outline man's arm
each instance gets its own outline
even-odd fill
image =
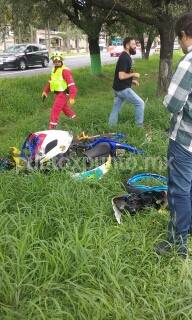
[[[136,78],[140,78],[140,74],[138,73],[126,73],[121,71],[120,73],[119,71],[119,79],[122,80],[123,80],[134,77]]]
[[[73,78],[72,75],[71,71],[67,69],[64,69],[62,73],[63,75],[63,77],[67,83],[70,95],[70,98],[73,99],[75,98],[77,91],[77,89]]]
[[[177,69],[174,75],[168,89],[168,93],[165,97],[163,103],[170,113],[179,113],[183,108],[188,98],[188,95],[191,93],[192,89],[192,66],[190,62],[188,61],[182,60],[179,64]]]
[[[50,92],[50,82],[48,82],[43,91],[47,93]]]

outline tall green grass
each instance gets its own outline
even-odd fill
[[[159,56],[150,56],[148,61],[136,59],[135,71],[141,73],[140,88],[135,89],[144,100],[148,98],[145,113],[145,124],[149,126],[152,137],[151,142],[146,139],[144,130],[134,126],[134,107],[125,102],[115,131],[128,134],[127,143],[146,151],[146,156],[125,154],[125,159],[114,162],[111,169],[101,180],[95,181],[74,179],[65,171],[54,171],[47,174],[35,171],[28,175],[20,174],[15,170],[1,172],[0,179],[0,319],[5,320],[41,320],[90,320],[153,320],[192,320],[192,266],[190,258],[185,261],[173,254],[159,258],[154,251],[154,244],[166,238],[166,232],[169,215],[168,211],[157,211],[151,208],[146,209],[133,216],[126,214],[122,216],[121,224],[117,225],[111,206],[111,198],[125,192],[121,184],[126,177],[142,172],[154,172],[166,175],[166,154],[168,138],[164,131],[169,125],[169,114],[162,105],[163,97],[157,99],[156,90]],[[47,81],[47,74],[38,77],[4,79],[0,80],[1,107],[0,112],[0,156],[10,157],[9,147],[14,146],[20,148],[28,133],[47,129],[53,98],[51,93],[44,103],[41,102],[41,93]],[[74,123],[62,114],[57,129],[73,131],[74,136],[87,129],[92,134],[110,131],[107,124],[113,101],[112,84],[115,65],[103,66],[104,77],[99,78],[88,75],[89,67],[73,71],[78,90],[74,109],[79,118],[79,123]],[[181,53],[174,54],[174,68]],[[189,239],[189,251],[191,243]]]

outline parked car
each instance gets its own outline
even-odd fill
[[[174,42],[173,50],[180,50],[181,48],[178,42]]]
[[[17,68],[20,70],[24,70],[29,66],[42,65],[42,67],[48,67],[49,61],[49,53],[45,45],[41,44],[31,43],[24,43],[20,44],[16,44],[8,48],[2,53],[0,53],[0,70],[4,70],[6,68]]]
[[[120,54],[124,51],[124,47],[122,46],[115,46],[117,47],[113,47],[115,48],[110,51],[110,55],[111,57],[116,56],[118,56],[116,57],[120,56]]]

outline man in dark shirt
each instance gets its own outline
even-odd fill
[[[135,124],[139,126],[143,126],[144,114],[144,102],[131,88],[132,84],[138,87],[139,85],[138,81],[132,78],[140,78],[140,73],[133,73],[132,66],[133,62],[130,55],[136,54],[136,43],[134,37],[126,37],[123,42],[124,50],[120,56],[117,62],[115,73],[113,86],[114,96],[114,102],[112,110],[109,119],[109,125],[115,125],[118,121],[118,115],[123,105],[124,101],[128,101],[135,106]]]

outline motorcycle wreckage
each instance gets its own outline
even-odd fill
[[[14,161],[14,163],[4,158],[1,158],[2,160],[3,169],[10,169],[14,167],[14,164],[18,168],[24,169],[29,171],[32,170],[40,170],[47,173],[54,168],[63,169],[70,166],[70,159],[74,153],[71,153],[72,143],[73,139],[73,135],[71,131],[53,130],[49,130],[45,131],[41,131],[29,134],[25,140],[22,146],[21,150],[14,147],[10,147]],[[109,154],[102,164],[91,170],[86,170],[82,172],[76,173],[78,172],[73,173],[69,171],[72,177],[79,178],[87,178],[96,179],[101,178],[102,175],[108,171],[111,164],[111,157]],[[87,164],[89,163],[89,159],[87,157],[85,153],[84,155]],[[97,156],[100,156],[100,153],[97,153]]]
[[[120,225],[121,215],[127,212],[131,215],[135,215],[138,211],[146,207],[152,207],[158,210],[162,206],[167,207],[167,189],[168,191],[167,182],[167,178],[159,174],[153,173],[141,173],[128,178],[122,183],[128,193],[126,194],[120,195],[112,198],[112,207],[117,221]],[[159,185],[154,186],[154,183],[157,183],[158,181]],[[140,184],[142,180],[142,184]]]
[[[16,147],[11,147],[12,156],[17,166],[21,165],[28,169],[43,169],[50,164],[50,160],[57,167],[61,169],[67,165],[71,157],[76,153],[78,157],[85,157],[88,164],[96,158],[103,158],[105,162],[112,162],[108,160],[118,156],[118,150],[124,150],[143,155],[145,152],[116,140],[115,139],[121,140],[126,138],[126,136],[122,134],[113,133],[90,136],[85,136],[85,133],[78,136],[77,139],[73,139],[73,135],[71,131],[53,130],[49,130],[45,131],[41,131],[29,134],[25,140],[20,151]],[[82,141],[81,138],[82,137],[87,143]]]

